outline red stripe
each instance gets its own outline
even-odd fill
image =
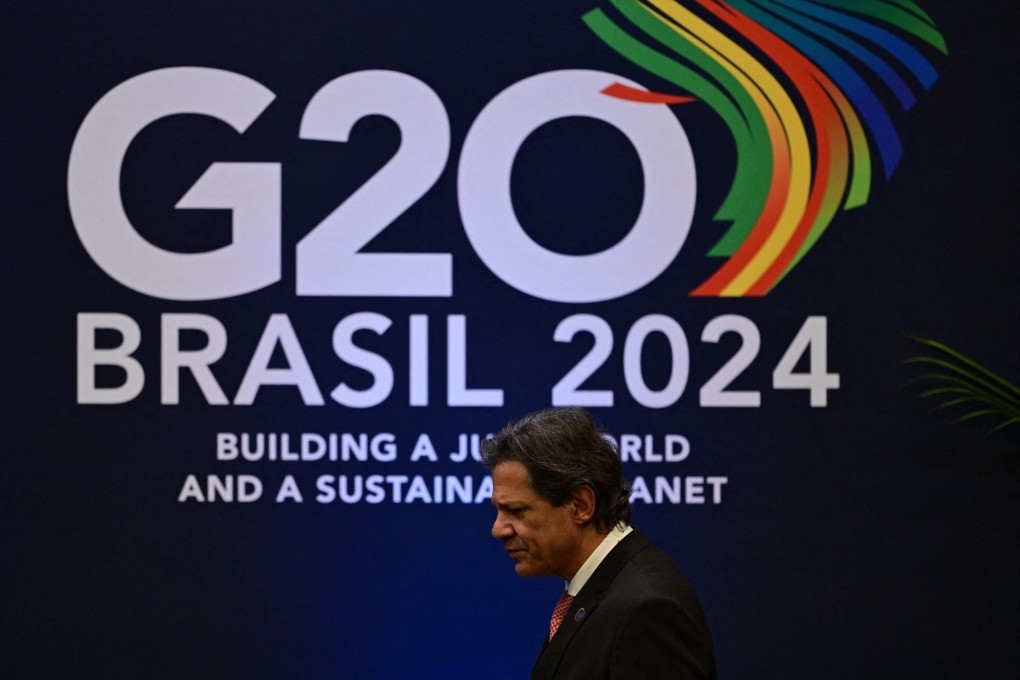
[[[638,89],[616,82],[601,91],[603,94],[625,100],[642,103],[667,104],[678,104],[694,102],[695,98],[648,91]]]

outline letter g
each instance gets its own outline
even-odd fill
[[[239,133],[243,133],[276,96],[256,81],[229,71],[195,67],[177,67],[151,71],[134,77],[113,88],[97,102],[84,119],[72,145],[68,168],[68,198],[71,216],[80,240],[95,263],[118,282],[145,295],[176,300],[208,300],[234,296],[257,290],[278,281],[281,276],[280,164],[276,163],[213,163],[178,202],[177,208],[232,209],[232,244],[205,253],[176,253],[155,246],[141,237],[128,220],[121,197],[120,176],[124,157],[133,138],[150,123],[174,114],[202,114],[230,124]]]

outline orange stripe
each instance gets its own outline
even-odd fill
[[[720,296],[726,294],[725,290],[742,271],[760,249],[775,229],[785,208],[790,187],[792,166],[789,146],[787,142],[785,131],[773,120],[768,123],[770,142],[773,149],[773,175],[768,196],[762,212],[748,236],[734,254],[707,280],[692,292],[691,296]],[[717,7],[708,6],[705,0],[698,0],[700,4],[708,9],[732,26],[736,23],[732,14],[724,17]]]

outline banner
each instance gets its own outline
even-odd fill
[[[1016,67],[1005,4],[618,0],[552,3],[47,3],[7,8],[4,32],[7,351],[13,375],[5,402],[3,621],[15,677],[526,678],[559,583],[519,580],[491,533],[491,481],[478,460],[479,442],[511,420],[544,406],[587,406],[616,442],[633,491],[634,523],[673,557],[705,602],[722,677],[1011,677],[1020,663],[1016,476],[981,468],[1016,449],[1016,433],[928,413],[905,359],[919,351],[905,333],[936,338],[1015,379],[1020,347],[1016,162]]]

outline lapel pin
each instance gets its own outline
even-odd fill
[[[574,617],[574,621],[577,622],[581,621],[585,616],[586,612],[583,607],[577,610]]]

